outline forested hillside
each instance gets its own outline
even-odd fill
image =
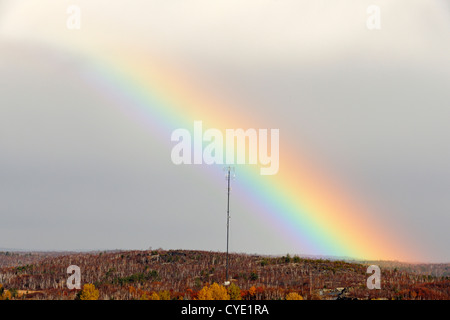
[[[224,288],[226,255],[215,251],[160,250],[74,253],[0,253],[0,296],[4,299],[81,299],[85,298],[114,299],[211,299],[215,298],[256,300],[269,299],[450,299],[450,281],[448,276],[434,276],[430,274],[422,274],[409,265],[410,270],[393,265],[381,264],[381,290],[368,290],[366,283],[370,274],[366,273],[368,264],[361,263],[286,256],[280,257],[240,254],[230,254],[229,267],[232,285]],[[79,266],[81,271],[81,285],[86,285],[83,290],[69,290],[66,283],[69,276],[66,269],[71,265]],[[213,292],[222,292],[219,296]]]

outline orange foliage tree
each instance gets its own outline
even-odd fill
[[[230,300],[230,296],[227,291],[227,289],[223,286],[216,283],[214,283],[210,286],[205,286],[199,291],[198,296],[198,300]]]
[[[12,295],[10,291],[9,290],[5,290],[1,284],[0,285],[0,300],[10,300],[12,299]]]
[[[99,296],[99,290],[96,289],[94,284],[85,284],[83,287],[80,297],[80,300],[98,300]]]
[[[229,295],[231,300],[241,300],[241,291],[239,287],[234,283],[233,283],[228,287],[227,291]]]
[[[287,300],[303,300],[303,297],[299,294],[295,292],[291,292],[287,294],[285,298]]]

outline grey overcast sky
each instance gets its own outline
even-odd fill
[[[128,46],[150,51],[214,87],[214,93],[234,96],[256,109],[247,112],[258,114],[277,126],[292,146],[299,136],[314,158],[339,177],[367,203],[380,208],[380,219],[391,222],[422,245],[426,253],[418,259],[434,262],[450,262],[450,188],[450,5],[446,0],[332,0],[162,1],[102,1],[98,0],[52,1],[0,0],[0,248],[44,250],[81,250],[127,248],[142,249],[146,248],[224,250],[225,180],[222,186],[190,166],[174,166],[170,160],[170,138],[162,142],[154,137],[148,129],[125,117],[78,75],[79,71],[89,67],[81,49],[96,46]],[[305,253],[296,244],[286,242],[273,227],[250,213],[244,204],[234,200],[233,208],[231,251],[268,254]],[[81,8],[81,30],[68,32],[66,8],[73,3]],[[373,3],[380,6],[381,30],[371,30],[366,28],[367,8]]]

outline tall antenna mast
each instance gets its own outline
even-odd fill
[[[225,285],[229,285],[230,283],[228,279],[229,261],[229,226],[230,216],[229,212],[230,196],[230,190],[231,190],[230,186],[231,174],[231,170],[235,171],[234,170],[234,167],[229,166],[223,169],[227,171],[226,175],[227,185],[227,235],[226,256],[226,270]]]

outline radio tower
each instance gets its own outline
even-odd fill
[[[226,169],[227,191],[227,235],[226,256],[226,274],[225,281],[224,285],[229,285],[230,283],[228,276],[229,264],[229,226],[230,216],[229,212],[230,194],[230,189],[231,191],[230,185],[231,175],[231,171],[235,172],[234,167],[227,166],[229,167],[224,168],[225,171]],[[233,173],[233,177],[234,179],[234,175]]]

